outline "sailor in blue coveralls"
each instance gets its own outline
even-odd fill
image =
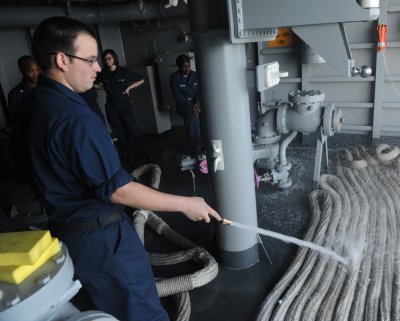
[[[17,62],[19,70],[22,76],[22,79],[19,84],[12,88],[8,95],[8,122],[11,128],[15,126],[16,116],[16,112],[18,108],[34,87],[36,87],[39,74],[41,73],[40,68],[37,62],[34,57],[28,55],[24,55],[19,58]],[[8,142],[8,146],[14,165],[16,168],[19,166],[20,160],[16,152],[16,148],[14,138],[13,136]],[[18,180],[22,183],[23,177],[21,177],[20,172],[17,172]]]
[[[132,160],[136,156],[142,156],[147,163],[151,160],[147,151],[144,135],[137,126],[129,93],[132,89],[136,88],[144,83],[143,77],[130,69],[119,66],[119,62],[118,57],[114,50],[110,49],[105,49],[102,55],[105,68],[97,75],[96,88],[100,84],[105,90],[107,95],[105,107],[107,119],[111,129],[113,137],[118,139],[118,142],[127,154],[128,160]]]
[[[197,73],[191,70],[189,57],[185,55],[179,55],[176,60],[176,64],[179,69],[170,76],[170,84],[171,90],[176,101],[176,108],[179,115],[183,117],[186,136],[187,144],[193,157],[198,157],[202,150],[203,145],[201,137],[199,116],[201,111],[200,107],[198,91],[198,82]]]
[[[160,303],[148,257],[130,221],[121,210],[122,205],[158,211],[180,211],[190,219],[210,222],[210,215],[220,220],[218,213],[208,206],[202,198],[177,196],[159,192],[138,183],[122,168],[117,154],[105,125],[79,94],[90,89],[100,69],[97,59],[98,48],[94,32],[85,24],[67,17],[55,17],[44,20],[35,30],[32,41],[32,50],[44,73],[38,81],[38,85],[18,111],[19,115],[16,131],[18,146],[30,172],[33,185],[47,211],[51,233],[66,244],[74,265],[76,277],[80,280],[98,309],[110,314],[122,321],[164,321],[169,319]]]
[[[10,91],[8,95],[8,102],[9,114],[12,122],[13,122],[14,114],[18,107],[24,99],[36,85],[38,77],[40,73],[40,69],[34,57],[25,55],[18,58],[18,67],[21,74],[22,78],[21,82]]]

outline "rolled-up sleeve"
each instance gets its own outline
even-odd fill
[[[104,200],[108,200],[110,199],[112,194],[119,188],[127,184],[133,180],[135,179],[131,176],[132,175],[127,174],[125,170],[121,169],[116,172],[114,176],[113,176],[95,189],[97,198]]]

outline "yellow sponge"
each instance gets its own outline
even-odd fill
[[[0,266],[23,265],[34,264],[43,253],[50,245],[52,241],[51,236],[49,231],[45,230],[46,231],[28,231],[4,233],[0,233]]]
[[[0,267],[0,281],[9,282],[9,283],[18,284],[20,283],[27,277],[35,271],[61,250],[59,242],[57,238],[53,238],[53,239],[50,245],[43,253],[40,257],[35,263],[31,265],[9,266],[4,266]]]

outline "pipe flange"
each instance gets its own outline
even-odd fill
[[[289,101],[294,103],[297,104],[320,103],[325,100],[325,95],[324,91],[320,90],[295,90],[297,91],[289,92],[288,97]]]
[[[288,188],[292,186],[292,180],[289,176],[287,179],[288,180],[283,181],[279,181],[278,185],[277,183],[278,188],[283,189],[284,189]]]
[[[279,164],[276,166],[276,170],[281,173],[285,171],[289,171],[291,168],[291,163],[289,162],[285,165]]]
[[[285,103],[283,103],[279,105],[277,113],[277,129],[279,133],[284,134],[289,133],[289,131],[287,127],[286,126],[286,113],[289,106]]]
[[[332,104],[328,104],[325,108],[324,110],[323,121],[323,132],[325,136],[329,136],[327,137],[333,136],[334,132],[333,127],[333,115],[335,108],[336,107]]]
[[[333,123],[332,121],[333,127],[334,132],[338,132],[340,131],[343,124],[343,117],[342,110],[340,109],[336,109],[333,116]]]
[[[342,123],[343,123],[343,119],[341,110],[339,108],[336,112],[335,109],[335,105],[333,104],[329,104],[325,107],[324,111],[323,120],[323,131],[324,135],[330,137],[334,135],[334,132],[336,132],[340,131]]]

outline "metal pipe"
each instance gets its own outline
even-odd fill
[[[254,144],[262,144],[264,145],[276,143],[280,140],[280,136],[277,131],[276,121],[276,117],[277,109],[271,109],[266,112],[261,116],[257,122],[257,135],[253,139]]]
[[[312,133],[318,131],[322,124],[322,120],[323,110],[320,106],[314,106],[310,105],[309,108],[314,108],[306,113],[301,113],[297,110],[292,108],[287,110],[286,115],[286,125],[289,130],[294,130],[298,132],[307,133]]]
[[[187,16],[188,13],[186,5],[182,3],[176,7],[165,9],[161,0],[156,2],[147,2],[141,7],[136,3],[119,4],[99,6],[77,7],[73,7],[67,10],[67,7],[56,5],[27,5],[23,6],[11,5],[0,5],[0,28],[27,27],[32,27],[37,26],[44,19],[54,16],[64,16],[66,15],[89,24],[97,24],[115,22],[161,18],[168,18],[173,19]]]
[[[296,137],[297,133],[297,131],[292,131],[283,141],[280,145],[279,156],[279,165],[281,166],[285,166],[289,163],[287,163],[286,152],[288,146],[292,140]]]
[[[296,91],[289,93],[289,101],[293,103],[293,108],[285,108],[282,115],[285,119],[280,122],[285,122],[285,126],[288,130],[306,133],[316,132],[321,126],[323,122],[323,109],[320,104],[324,100],[325,96],[324,92],[320,90],[306,90],[304,91]]]
[[[253,160],[254,162],[258,160],[265,159],[274,160],[273,164],[274,162],[278,161],[279,150],[279,146],[278,142],[273,144],[263,145],[253,145]]]

